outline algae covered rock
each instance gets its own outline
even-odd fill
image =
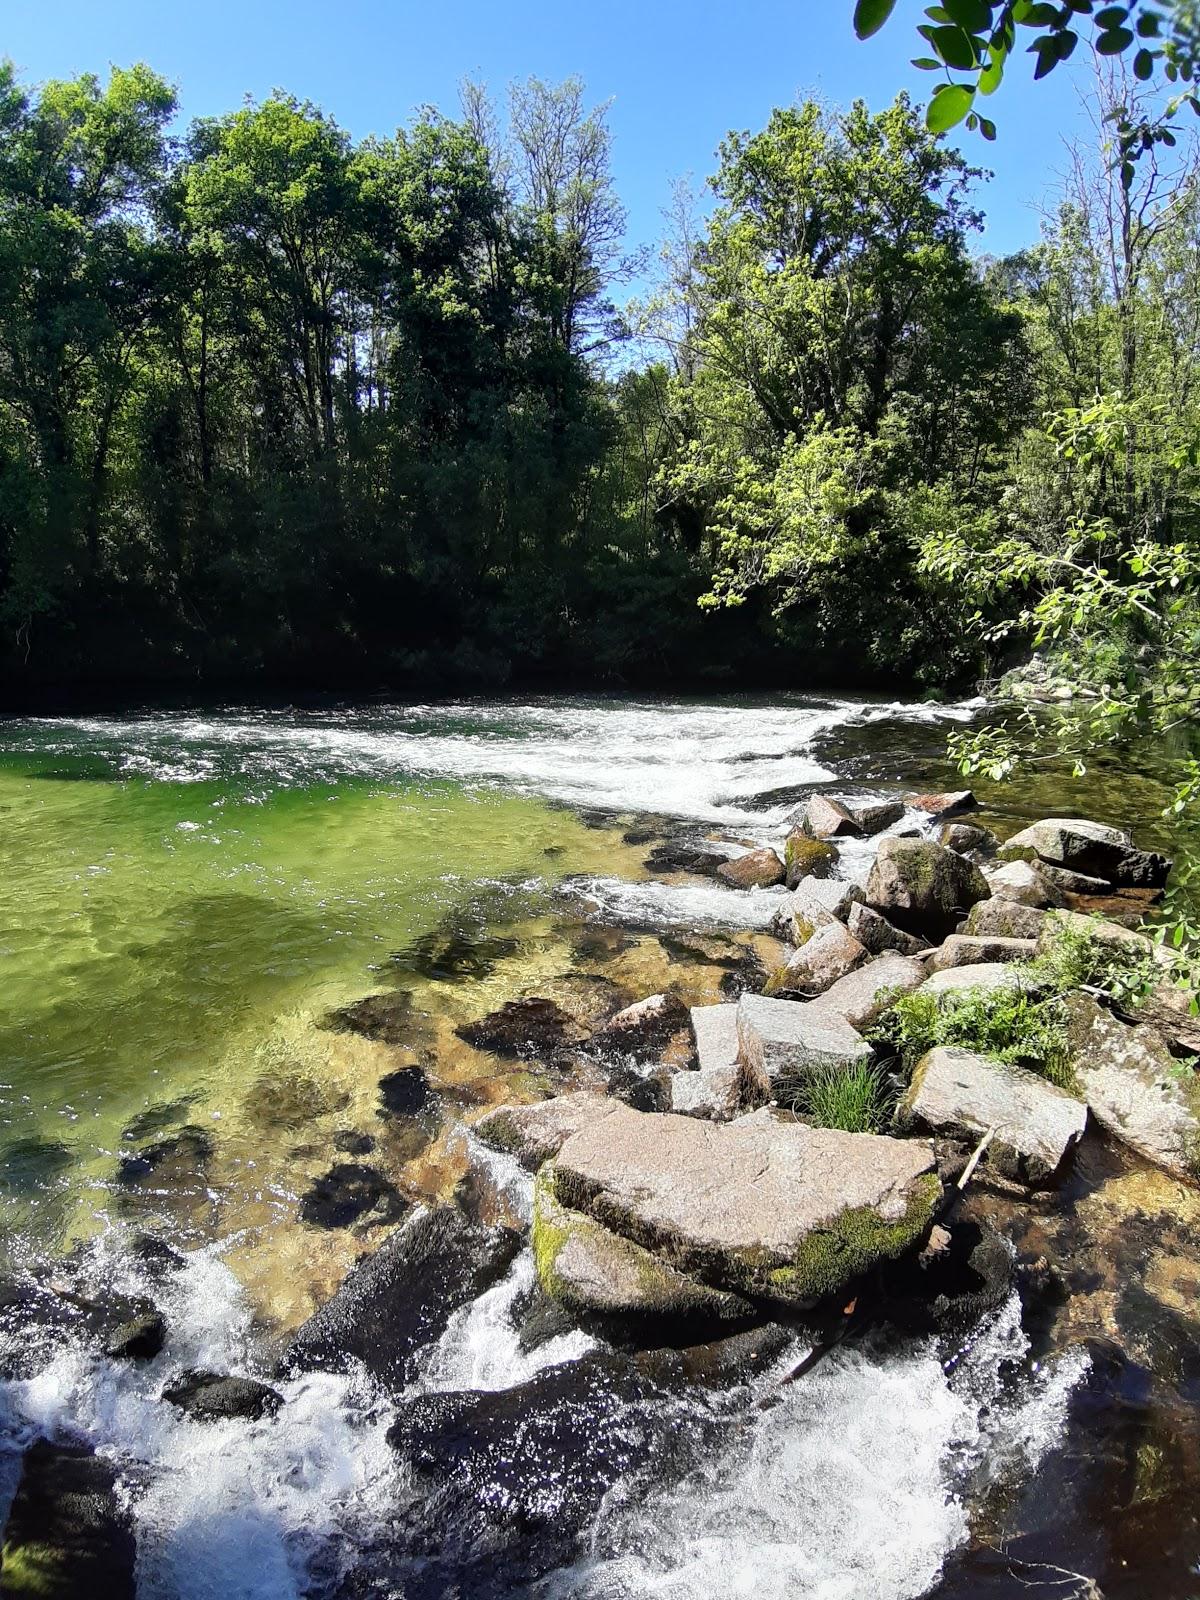
[[[845,879],[821,879],[809,877],[800,882],[791,898],[790,906],[792,933],[796,942],[801,945],[820,928],[835,922],[845,922],[853,905],[863,899],[863,890],[857,885]]]
[[[550,1188],[558,1205],[592,1218],[681,1273],[715,1289],[803,1310],[836,1293],[879,1261],[899,1256],[923,1238],[941,1194],[931,1143],[815,1128],[764,1111],[721,1125],[679,1116],[642,1114],[622,1108],[612,1118],[582,1131],[565,1144],[550,1169]],[[554,1278],[542,1284],[553,1295]]]
[[[669,1331],[679,1338],[728,1324],[746,1324],[756,1319],[755,1307],[741,1296],[713,1288],[673,1268],[667,1262],[583,1212],[563,1206],[555,1196],[552,1163],[541,1172],[535,1190],[533,1221],[533,1248],[539,1284],[548,1295],[575,1317],[607,1323],[617,1320],[630,1327],[652,1323],[659,1338]]]
[[[1033,1187],[1052,1183],[1086,1127],[1087,1105],[1031,1071],[971,1051],[950,1047],[936,1047],[921,1058],[898,1113],[898,1119],[949,1137],[960,1136],[975,1140],[992,1128],[996,1130],[986,1160],[1006,1176]]]
[[[20,1479],[5,1528],[0,1588],[2,1600],[83,1600],[135,1600],[136,1543],[132,1513],[118,1488],[116,1468],[87,1446],[54,1443],[45,1439],[34,1442],[24,1454]]]
[[[937,941],[952,933],[973,904],[989,896],[989,886],[977,867],[965,858],[931,841],[893,837],[883,839],[869,878],[865,897],[867,905],[907,932]]]
[[[838,860],[838,851],[834,845],[823,839],[816,839],[799,830],[789,836],[785,845],[785,866],[787,887],[794,890],[805,877],[819,879],[828,878]]]

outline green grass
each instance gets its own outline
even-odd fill
[[[884,1073],[874,1064],[858,1063],[843,1067],[829,1067],[815,1072],[807,1081],[802,1094],[793,1106],[798,1115],[815,1126],[854,1132],[877,1133],[887,1127],[891,1120],[895,1102],[895,1095]]]

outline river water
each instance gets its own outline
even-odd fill
[[[946,784],[945,734],[981,708],[789,696],[671,703],[583,699],[145,713],[0,723],[0,1187],[10,1268],[88,1252],[118,1288],[141,1286],[124,1241],[144,1227],[185,1252],[186,1266],[155,1293],[171,1328],[166,1351],[146,1367],[110,1362],[81,1346],[60,1350],[40,1371],[0,1386],[9,1494],[24,1443],[38,1434],[81,1435],[117,1464],[135,1510],[141,1600],[279,1600],[334,1592],[370,1551],[404,1491],[406,1467],[386,1441],[391,1406],[362,1376],[289,1379],[278,1420],[196,1425],[156,1399],[169,1375],[190,1366],[254,1372],[264,1338],[295,1326],[330,1294],[388,1216],[325,1227],[302,1215],[306,1195],[354,1139],[406,1200],[444,1202],[484,1160],[464,1129],[489,1104],[550,1091],[529,1065],[502,1064],[460,1043],[454,1027],[525,991],[584,1006],[599,983],[635,998],[671,985],[693,1004],[718,999],[729,962],[680,957],[679,935],[718,937],[745,960],[763,959],[777,896],[649,870],[646,848],[661,838],[778,844],[796,802],[813,789],[873,793]],[[1065,1333],[1030,1327],[1015,1295],[956,1362],[921,1341],[844,1351],[677,1476],[630,1480],[607,1497],[576,1561],[547,1581],[546,1595],[694,1600],[717,1593],[776,1600],[904,1600],[926,1594],[1072,1594],[1064,1573],[1129,1563],[1085,1539],[1080,1568],[1052,1559],[1077,1544],[1032,1529],[1028,1485],[1079,1486],[1073,1416],[1128,1406],[1129,1368],[1098,1378],[1098,1345],[1121,1321],[1113,1307]],[[580,1332],[522,1352],[512,1312],[533,1279],[527,1251],[503,1281],[457,1315],[426,1359],[414,1392],[506,1389],[593,1348]],[[1056,768],[987,801],[998,824],[1071,809],[1133,825],[1146,843],[1162,843],[1163,780],[1125,752],[1080,783]],[[436,1116],[389,1117],[379,1080],[410,1058],[391,1044],[327,1026],[329,1015],[377,991],[410,996],[422,1062],[439,1090]],[[1138,1344],[1148,1381],[1169,1386],[1167,1401],[1138,1401],[1156,1460],[1168,1464],[1195,1439],[1164,1421],[1197,1383],[1192,1361],[1173,1345],[1169,1372]],[[1121,1213],[1092,1205],[1128,1174],[1123,1166],[1082,1187],[1071,1209],[1078,1252],[1100,1251]],[[1193,1589],[1182,1511],[1165,1520],[1182,1541],[1156,1593],[1186,1597]],[[516,1220],[528,1207],[527,1181],[491,1161],[496,1206]],[[1163,1465],[1153,1527],[1184,1495]],[[1154,1307],[1134,1319],[1132,1344],[1161,1336]],[[1102,1530],[1111,1507],[1093,1504],[1078,1525]],[[1006,1537],[1030,1552],[989,1564]]]

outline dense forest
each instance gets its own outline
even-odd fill
[[[31,88],[0,68],[0,664],[11,699],[45,688],[403,685],[495,688],[507,682],[661,685],[898,683],[938,692],[994,671],[1039,636],[1126,678],[1148,647],[1146,586],[1190,570],[1200,491],[1200,203],[1190,142],[1157,143],[1124,175],[1106,150],[1111,109],[1135,105],[1140,88],[1112,63],[1096,79],[1094,147],[1077,149],[1037,245],[1005,261],[977,253],[986,181],[903,96],[883,112],[806,103],[773,111],[762,130],[726,138],[703,202],[677,188],[656,262],[627,255],[606,115],[577,82],[517,84],[501,106],[470,84],[454,118],[426,109],[392,137],[354,141],[317,107],[282,93],[181,131],[174,90],[145,66]],[[655,288],[623,305],[633,278]]]

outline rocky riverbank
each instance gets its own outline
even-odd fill
[[[505,1595],[573,1559],[601,1504],[620,1482],[680,1483],[744,1421],[747,1400],[799,1363],[792,1357],[877,1333],[937,1337],[948,1361],[1018,1285],[1032,1315],[1069,1303],[1078,1290],[1045,1242],[1062,1241],[1085,1262],[1111,1249],[1102,1219],[1079,1220],[1097,1147],[1147,1183],[1194,1185],[1200,1134],[1191,1052],[1200,1041],[1171,954],[1136,927],[1164,892],[1171,864],[1115,828],[1080,819],[1044,819],[1003,840],[970,818],[974,797],[967,793],[808,800],[777,844],[665,837],[650,821],[625,830],[667,892],[718,884],[730,925],[683,925],[656,938],[656,976],[687,975],[650,993],[632,991],[621,953],[638,943],[637,919],[596,910],[575,935],[589,969],[453,1023],[454,1049],[491,1066],[459,1094],[429,1048],[432,1027],[400,989],[341,1007],[325,1027],[378,1051],[380,1113],[396,1165],[385,1169],[375,1134],[344,1129],[333,1164],[298,1197],[297,1222],[315,1238],[332,1230],[355,1238],[361,1257],[339,1287],[300,1326],[264,1341],[244,1371],[190,1367],[161,1383],[161,1404],[198,1427],[286,1428],[296,1392],[314,1374],[364,1374],[390,1409],[388,1440],[408,1484],[369,1561],[326,1586],[341,1595]],[[0,1593],[76,1593],[101,1543],[121,1570],[104,1578],[113,1594],[132,1593],[133,1534],[114,1481],[69,1443],[52,1462],[40,1445],[26,1455],[10,1525]],[[144,1236],[133,1245],[162,1293],[120,1298],[84,1259],[11,1283],[0,1314],[22,1341],[28,1375],[71,1341],[154,1371],[170,1338],[170,1285],[181,1258]],[[451,1324],[506,1281],[530,1248],[535,1278],[510,1306],[521,1350],[576,1350],[504,1390],[422,1391],[424,1364]],[[209,1158],[171,1136],[125,1157],[127,1191],[169,1182],[172,1164]],[[439,1189],[423,1194],[413,1175],[437,1148]],[[64,1525],[83,1477],[91,1508]]]

